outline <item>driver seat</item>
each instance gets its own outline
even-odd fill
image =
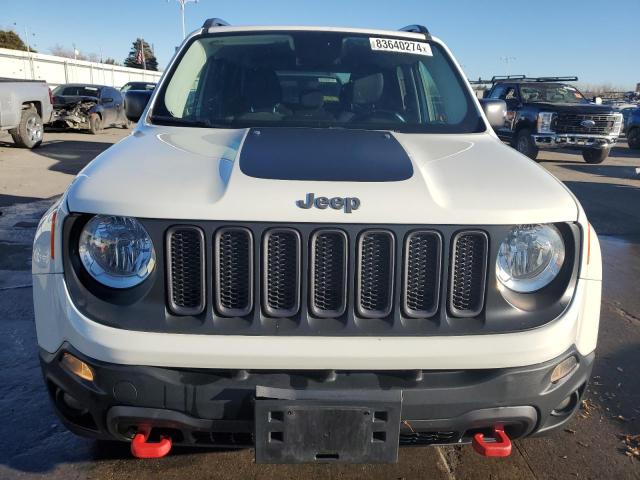
[[[354,117],[365,114],[371,114],[375,113],[376,105],[380,100],[382,96],[384,88],[384,77],[382,73],[376,73],[358,77],[353,76],[350,80],[343,88],[341,95],[341,102],[344,106],[345,110],[340,114],[338,120],[345,123],[351,121]]]

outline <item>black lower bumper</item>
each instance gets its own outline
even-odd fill
[[[185,369],[108,364],[87,358],[68,345],[55,354],[40,351],[40,358],[45,380],[57,413],[68,428],[75,433],[96,438],[130,440],[138,427],[144,424],[152,427],[152,435],[169,434],[177,445],[229,447],[247,447],[261,441],[259,415],[266,403],[278,400],[298,406],[307,402],[323,402],[335,405],[366,405],[393,400],[399,405],[400,445],[450,444],[469,443],[476,432],[490,433],[494,425],[502,424],[511,439],[542,434],[560,427],[577,411],[593,365],[594,353],[585,357],[572,350],[548,362],[525,367],[479,370],[431,371],[309,371],[219,370]],[[70,353],[92,366],[95,381],[89,382],[72,374],[60,361],[64,352]],[[568,356],[575,356],[578,363],[571,373],[556,383],[551,383],[552,370]]]

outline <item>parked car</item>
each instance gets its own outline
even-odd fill
[[[629,148],[636,149],[640,149],[640,107],[624,109],[623,113],[625,116],[625,132]]]
[[[27,148],[34,148],[39,146],[43,140],[44,130],[44,124],[49,123],[52,113],[52,104],[51,91],[46,82],[37,80],[23,80],[0,78],[0,130],[8,130],[17,146]]]
[[[399,445],[471,444],[484,456],[507,456],[513,439],[561,430],[580,406],[593,365],[599,323],[602,267],[598,239],[575,196],[548,171],[499,141],[490,126],[503,123],[507,105],[500,99],[477,100],[447,47],[424,27],[412,26],[399,31],[312,27],[234,27],[212,19],[186,39],[154,91],[127,91],[127,113],[137,131],[101,154],[85,168],[38,225],[33,252],[33,296],[41,365],[49,394],[64,425],[81,435],[129,442],[136,457],[166,456],[173,444],[216,447],[255,447],[256,462],[395,462]],[[340,78],[340,92],[335,81],[327,92],[318,87],[328,78]]]
[[[67,84],[56,87],[53,91],[53,99],[54,109],[52,120],[54,126],[78,129],[87,129],[93,134],[99,133],[103,128],[111,126],[119,126],[129,129],[130,123],[125,115],[124,106],[124,100],[121,93],[115,88],[101,85],[79,84]]]
[[[152,91],[155,87],[157,83],[147,82],[132,81],[127,83],[120,88],[120,92],[124,94],[126,92],[130,90],[147,90]]]
[[[566,82],[576,81],[578,77],[551,77],[529,78],[522,75],[517,76],[495,77],[491,80],[492,86],[485,98],[506,100],[508,112],[504,124],[495,130],[499,137],[530,158],[536,159],[540,149],[550,149],[563,148],[578,149],[587,163],[601,163],[606,159],[612,146],[616,143],[622,128],[622,116],[615,108],[605,105],[598,105],[586,99],[579,90]]]

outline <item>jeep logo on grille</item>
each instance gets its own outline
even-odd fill
[[[595,121],[590,119],[586,119],[586,120],[581,121],[580,125],[583,127],[587,128],[591,128],[595,127],[596,123]]]
[[[345,213],[350,213],[358,209],[361,204],[360,200],[356,197],[334,197],[330,198],[321,196],[316,198],[314,193],[307,193],[305,200],[297,200],[296,205],[300,208],[305,209],[309,209],[315,206],[317,209],[325,209],[328,207],[335,210],[343,209]]]

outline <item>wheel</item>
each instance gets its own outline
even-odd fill
[[[42,143],[44,130],[43,123],[37,111],[34,107],[31,107],[22,111],[20,123],[15,129],[10,130],[10,133],[16,145],[20,147],[32,149],[37,147]]]
[[[627,132],[627,141],[630,149],[640,149],[640,127],[636,127],[631,129],[631,130]]]
[[[607,147],[600,149],[589,149],[583,150],[582,155],[585,161],[590,164],[598,164],[603,162],[608,156],[610,152],[611,147]]]
[[[531,130],[527,129],[522,129],[517,133],[514,147],[521,153],[533,160],[536,159],[539,151],[534,142],[531,134]]]
[[[100,116],[96,113],[92,113],[90,116],[89,121],[89,128],[91,133],[95,135],[99,133],[102,129],[102,120]]]

